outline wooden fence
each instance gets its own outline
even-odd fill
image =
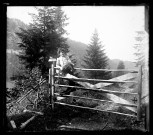
[[[142,68],[140,65],[139,70],[127,70],[123,69],[119,70],[109,69],[89,69],[75,68],[76,70],[91,71],[125,71],[129,72],[138,73],[138,81],[113,81],[97,79],[78,78],[70,78],[66,77],[58,76],[55,75],[55,69],[57,69],[57,67],[55,67],[56,61],[56,59],[50,59],[49,62],[51,63],[51,67],[49,70],[49,89],[50,97],[50,102],[52,109],[54,109],[54,105],[57,104],[65,105],[79,108],[83,108],[86,109],[99,111],[112,113],[122,115],[134,117],[137,117],[137,120],[140,121],[141,116],[141,102],[142,84]],[[55,87],[58,87],[56,86],[61,87],[68,87],[72,88],[88,90],[100,92],[105,93],[116,93],[129,94],[134,95],[132,94],[138,95],[138,103],[137,105],[135,104],[116,103],[114,104],[118,104],[124,106],[133,107],[137,109],[136,113],[135,115],[122,113],[113,111],[106,110],[102,110],[93,108],[80,106],[76,105],[69,104],[67,103],[55,102],[53,97],[59,93],[55,93]],[[58,78],[67,79],[79,82],[96,82],[113,83],[133,83],[137,84],[138,87],[136,88],[138,89],[137,93],[123,92],[100,89],[87,88],[83,87],[71,86],[65,85],[55,84],[55,78]],[[80,99],[85,99],[90,100],[90,99],[95,101],[106,102],[114,103],[113,101],[105,100],[96,99],[84,97],[68,95],[64,95],[64,97],[72,97]]]

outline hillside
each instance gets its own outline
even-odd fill
[[[21,21],[17,19],[7,18],[7,49],[19,50],[17,43],[21,41],[20,40],[15,33],[20,31],[20,28],[26,29],[29,27]]]
[[[69,39],[68,38],[67,43],[70,47],[69,50],[70,48],[70,53],[74,54],[74,55],[77,60],[77,67],[81,67],[82,63],[82,60],[86,52],[87,46],[86,44],[79,42]]]
[[[18,69],[19,67],[19,60],[17,56],[15,55],[18,54],[19,48],[17,44],[17,43],[21,41],[20,40],[15,33],[20,31],[20,27],[21,28],[27,29],[29,27],[21,21],[17,19],[7,18],[7,48],[6,46],[7,52],[6,50],[7,54],[7,58],[6,62],[7,60],[6,67],[7,71],[6,76],[6,80],[9,80],[10,77],[20,69]]]
[[[119,59],[111,59],[109,62],[109,64],[112,70],[113,69],[117,69],[117,67],[120,61]],[[125,66],[125,69],[135,69],[136,67],[135,68],[135,63],[134,63],[130,61],[123,61]]]

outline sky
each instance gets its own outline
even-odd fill
[[[136,32],[137,31],[144,31],[144,6],[65,6],[61,8],[67,16],[69,18],[67,22],[70,23],[65,28],[69,34],[66,36],[70,39],[84,43],[88,45],[90,43],[92,35],[95,29],[97,29],[99,36],[99,38],[101,42],[104,47],[106,55],[111,59],[118,59],[131,61],[135,61],[134,51],[135,51],[133,47],[136,42],[135,40]],[[30,13],[37,13],[33,6],[8,6],[7,9],[7,17],[20,19],[22,21],[27,24],[32,21],[31,16],[27,14]]]

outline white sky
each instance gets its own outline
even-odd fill
[[[110,59],[118,59],[125,60],[134,61],[134,50],[133,46],[136,42],[134,37],[136,36],[136,31],[140,31],[144,30],[144,6],[64,6],[62,8],[65,13],[69,19],[67,22],[69,23],[66,29],[69,34],[67,37],[73,40],[81,42],[86,44],[90,44],[91,38],[95,28],[96,28],[99,34],[99,36],[100,40],[105,47],[105,51],[107,55]],[[31,6],[8,6],[7,11],[7,17],[20,19],[22,21],[27,24],[31,21],[31,16],[27,14],[29,13],[36,13],[35,9]]]

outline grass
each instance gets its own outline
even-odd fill
[[[45,115],[43,116],[37,116],[37,118],[35,119],[24,129],[21,131],[43,131],[47,132],[50,131],[54,131],[65,130],[65,131],[69,130],[73,130],[73,129],[64,129],[58,128],[62,125],[66,125],[71,126],[75,128],[82,128],[90,130],[95,130],[114,131],[122,130],[141,131],[144,129],[144,125],[143,121],[139,122],[138,122],[133,118],[122,116],[114,114],[107,113],[89,110],[82,109],[71,107],[59,105],[55,105],[55,108],[53,112],[50,107],[47,108],[43,111]],[[14,119],[18,127],[25,119],[25,122],[28,117],[29,119],[29,114],[24,115],[19,117],[18,116],[20,115],[16,115],[16,118],[12,116],[11,119]],[[102,128],[105,127],[104,129]],[[106,124],[106,128],[105,126]]]
[[[76,128],[83,128],[91,130],[115,131],[125,130],[134,131],[140,131],[144,130],[144,119],[141,120],[143,121],[137,122],[136,119],[119,115],[101,112],[83,109],[59,105],[55,105],[55,109],[53,112],[50,107],[43,107],[45,108],[43,111],[45,115],[43,116],[39,116],[31,122],[28,125],[23,131],[45,131],[47,132],[61,130],[74,130],[72,129],[60,129],[59,127],[62,125],[70,125]],[[77,96],[82,96],[94,98],[104,99],[104,97],[100,96],[96,93],[87,91],[79,90],[78,90],[73,94]],[[81,99],[77,99],[77,104],[82,106],[93,107],[100,105],[100,103],[96,101]],[[24,121],[18,118],[18,120],[16,120],[18,127],[22,121]],[[117,110],[122,112],[124,111],[126,114],[126,110],[122,110],[123,109],[119,108],[120,110]],[[16,107],[16,111],[18,111],[19,107]],[[108,105],[104,106],[108,108]],[[24,116],[27,117],[29,116]]]

